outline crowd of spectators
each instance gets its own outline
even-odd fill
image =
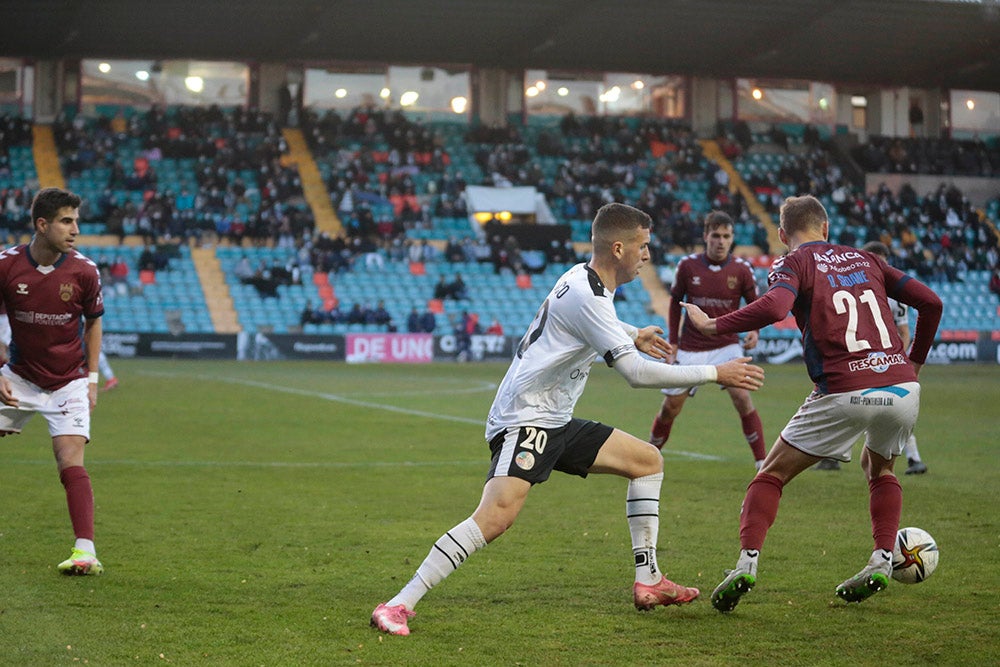
[[[32,125],[30,121],[15,115],[3,114],[0,118],[0,241],[7,242],[15,235],[31,228],[28,223],[30,204],[37,184],[23,181],[24,176],[12,159],[12,149],[29,149],[32,145]]]
[[[455,168],[440,130],[407,118],[402,112],[366,104],[345,115],[304,110],[301,125],[314,155],[331,166],[326,184],[346,230],[340,237],[315,232],[296,170],[281,159],[288,149],[274,119],[256,110],[207,108],[154,109],[119,119],[58,118],[54,130],[66,175],[107,174],[103,195],[87,203],[86,218],[104,221],[112,234],[138,234],[152,247],[165,240],[250,242],[288,248],[292,266],[254,268],[247,280],[258,280],[270,295],[276,274],[297,272],[306,265],[333,274],[352,270],[359,263],[376,270],[385,262],[491,262],[496,271],[520,273],[580,259],[569,242],[542,249],[521,249],[511,238],[449,239],[443,250],[423,239],[410,238],[409,232],[432,225],[435,218],[465,218],[467,175]],[[731,192],[727,173],[705,157],[695,134],[683,121],[566,115],[558,125],[534,131],[531,142],[524,138],[528,128],[478,126],[467,131],[465,149],[482,174],[479,183],[491,185],[532,185],[542,192],[560,221],[587,220],[605,203],[622,200],[648,212],[654,221],[651,249],[657,262],[673,251],[692,252],[701,242],[700,216],[708,209],[720,209],[753,229],[753,241],[766,254],[778,250],[768,247],[767,232],[738,191]],[[906,185],[896,194],[884,187],[870,195],[848,177],[812,127],[793,152],[787,135],[775,126],[766,138],[784,157],[776,172],[754,171],[745,178],[760,202],[773,213],[787,191],[822,196],[847,223],[836,240],[859,245],[874,238],[890,243],[896,264],[926,280],[959,280],[970,270],[993,270],[998,261],[996,234],[960,191],[945,185],[921,196]],[[865,170],[882,172],[993,176],[1000,167],[996,146],[982,141],[875,138],[852,154]],[[0,227],[12,228],[23,222],[31,193],[26,186],[0,190]],[[0,118],[0,176],[10,167],[5,158],[9,145],[30,145],[30,123],[5,117]],[[743,122],[719,138],[724,154],[733,159],[754,149],[755,136]],[[183,161],[193,169],[193,184],[180,186],[164,177],[163,160]],[[122,194],[142,192],[141,202]],[[692,193],[705,193],[702,201],[692,199]]]
[[[245,238],[256,244],[294,245],[295,240],[312,233],[314,224],[311,212],[305,204],[297,170],[281,162],[288,149],[278,127],[268,114],[246,109],[223,110],[217,107],[180,107],[167,112],[155,106],[146,112],[123,119],[60,116],[52,126],[66,177],[106,176],[102,195],[86,203],[82,219],[103,221],[111,235],[141,234],[147,244],[165,240],[192,242],[225,238],[239,244]],[[187,188],[184,180],[173,181],[161,175],[162,160],[189,161],[185,168],[193,172],[194,188]],[[127,195],[133,192],[142,193],[141,203]],[[135,155],[130,161],[122,155]]]
[[[992,177],[1000,174],[1000,145],[978,139],[966,140],[939,138],[902,138],[874,136],[867,142],[856,147],[853,152],[853,157],[866,171],[884,173],[923,174],[954,176]]]

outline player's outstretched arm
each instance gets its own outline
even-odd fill
[[[748,363],[752,360],[749,356],[744,358],[735,359],[716,366],[717,374],[716,382],[724,386],[735,387],[755,391],[763,385],[764,371],[761,367]]]
[[[688,323],[692,325],[704,334],[711,335],[716,335],[716,328],[715,319],[709,317],[699,306],[684,302],[680,304],[684,309],[686,314]]]

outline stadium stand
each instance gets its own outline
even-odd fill
[[[284,137],[270,116],[240,109],[155,108],[93,117],[66,115],[52,128],[67,186],[85,196],[82,232],[118,236],[119,246],[94,246],[89,254],[135,263],[141,241],[177,248],[169,270],[156,273],[156,280],[109,295],[108,330],[215,332],[189,247],[205,246],[215,254],[235,311],[236,326],[246,331],[340,333],[401,328],[412,308],[435,307],[437,332],[452,331],[464,311],[499,321],[508,332],[522,331],[542,296],[518,278],[532,270],[541,286],[578,256],[576,251],[524,253],[532,262],[501,270],[495,262],[503,239],[483,239],[469,220],[462,193],[467,184],[533,185],[546,196],[557,221],[569,225],[572,242],[586,244],[592,212],[606,201],[625,201],[653,215],[655,260],[677,260],[700,243],[700,216],[714,207],[729,211],[736,221],[737,247],[750,258],[766,255],[755,271],[762,286],[773,241],[768,239],[769,217],[784,196],[807,191],[820,197],[831,213],[831,237],[856,246],[876,238],[891,244],[894,263],[931,283],[956,306],[944,325],[959,329],[998,329],[997,308],[987,308],[989,273],[997,265],[996,200],[980,213],[953,186],[920,196],[911,191],[866,193],[850,176],[859,170],[829,148],[824,133],[804,125],[787,124],[768,132],[723,125],[715,142],[698,141],[683,123],[634,118],[533,116],[528,123],[501,131],[442,120],[418,121],[399,113],[361,107],[348,115],[306,113],[301,127],[304,138],[343,225],[343,237],[317,232]],[[27,229],[25,206],[37,181],[28,122],[5,115],[0,174],[3,199],[2,224],[10,232]],[[346,312],[356,303],[369,310],[382,301],[392,323],[332,321],[301,323],[307,303]],[[995,161],[987,146],[941,140],[911,144],[934,147],[935,155],[978,155],[979,174],[990,173]],[[625,319],[657,321],[650,293],[637,282],[629,286],[619,306]],[[468,299],[434,304],[431,297],[437,278],[462,273],[468,286]],[[235,275],[236,263],[245,255],[257,278],[243,281]],[[940,160],[920,159],[912,164],[941,170]],[[863,152],[872,156],[886,145],[877,138]]]

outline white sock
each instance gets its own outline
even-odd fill
[[[115,376],[107,357],[104,353],[101,353],[99,357],[98,369],[99,369],[101,375],[103,375],[106,381],[114,378]]]
[[[891,574],[892,570],[892,552],[887,550],[875,549],[873,551],[868,564],[879,568],[888,574]]]
[[[756,576],[758,559],[759,557],[759,550],[753,549],[742,549],[737,564],[736,569],[746,569],[751,575]]]
[[[631,538],[634,558],[636,582],[651,585],[658,583],[662,577],[657,564],[656,551],[659,523],[659,500],[663,474],[659,473],[630,480],[627,493],[627,517]]]
[[[922,461],[917,447],[917,442],[915,436],[911,434],[904,448],[904,452],[907,459],[917,462]]]
[[[74,548],[92,554],[96,556],[96,549],[93,541],[88,539],[77,538],[75,542]]]
[[[403,605],[411,611],[425,594],[449,575],[474,552],[486,546],[486,541],[480,529],[473,519],[470,517],[454,527],[439,538],[431,549],[428,555],[418,568],[414,576],[397,595],[387,602],[387,606]]]

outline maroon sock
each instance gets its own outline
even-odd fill
[[[654,421],[651,430],[651,434],[652,438],[663,438],[664,442],[668,439],[672,428],[673,421],[667,422],[662,422],[658,416]]]
[[[875,549],[893,550],[901,513],[902,499],[902,490],[898,480],[895,476],[890,474],[881,476],[869,482],[870,496],[870,511]]]
[[[81,466],[74,466],[63,469],[60,473],[60,479],[65,489],[68,507],[75,537],[92,541],[94,537],[94,500],[90,478],[85,468]]]
[[[755,461],[763,460],[766,455],[762,423],[758,413],[755,409],[750,413],[741,416],[742,429],[748,443],[752,451]]]
[[[784,483],[778,478],[765,473],[758,473],[748,487],[741,512],[740,523],[740,540],[742,549],[761,549],[767,532],[775,520]]]

